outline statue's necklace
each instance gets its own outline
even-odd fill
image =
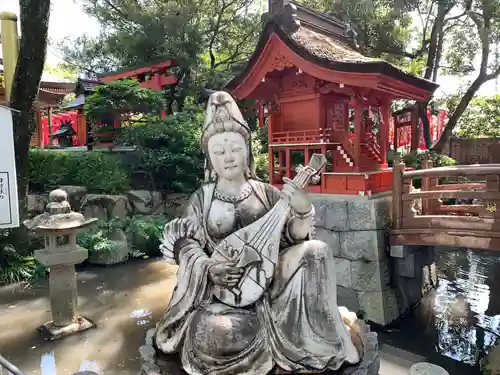
[[[222,193],[217,189],[215,189],[214,194],[215,198],[221,201],[234,204],[242,201],[249,197],[252,193],[252,187],[248,184],[238,196],[229,195]]]

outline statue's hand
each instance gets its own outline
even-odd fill
[[[194,237],[196,233],[200,230],[201,226],[189,218],[178,218],[168,222],[165,226],[164,231],[168,233],[168,232],[172,232],[178,238],[189,238]]]
[[[216,285],[225,286],[223,287],[231,288],[235,287],[238,283],[244,271],[242,268],[238,268],[234,263],[228,262],[218,263],[213,265],[209,268],[208,273],[210,280]]]
[[[311,209],[311,203],[305,191],[293,181],[286,177],[283,178],[284,185],[281,194],[286,197],[289,201],[290,205],[295,212],[299,214],[304,214],[308,213]]]

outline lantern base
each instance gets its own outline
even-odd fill
[[[54,325],[53,321],[48,322],[39,327],[39,331],[44,338],[50,341],[59,339],[75,333],[87,330],[91,328],[95,327],[95,324],[89,320],[79,315],[74,323],[68,325],[63,327]]]

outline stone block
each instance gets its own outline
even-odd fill
[[[416,275],[415,270],[418,265],[416,265],[416,263],[415,254],[410,254],[405,257],[401,259],[400,258],[396,259],[395,260],[395,264],[398,271],[399,276],[401,276],[409,278],[414,278]]]
[[[325,209],[324,228],[335,231],[348,231],[348,220],[347,205],[347,201],[339,201],[333,200],[331,201],[326,201]]]
[[[313,200],[312,203],[315,209],[315,224],[316,228],[324,228],[325,226],[326,210],[327,201],[319,199],[315,200]]]
[[[387,288],[390,282],[390,270],[388,261],[376,262],[367,262],[359,260],[360,261],[351,261],[350,267],[351,269],[351,284],[353,289],[359,292],[372,291],[380,291]]]
[[[364,231],[358,231],[340,232],[340,241],[341,257],[352,260],[380,261],[386,259],[386,253],[387,243],[385,231],[379,230],[368,230]]]
[[[67,192],[68,194],[69,202],[72,210],[75,211],[79,211],[81,207],[82,200],[85,196],[87,193],[87,188],[83,186],[64,185],[59,187],[59,189],[61,189]]]
[[[373,199],[368,197],[364,198],[355,197],[357,198],[352,199],[347,202],[347,211],[349,219],[349,230],[371,230],[384,229],[390,226],[391,220],[391,207],[392,203],[390,197],[377,198]]]
[[[132,190],[126,193],[131,204],[132,209],[134,213],[150,215],[157,214],[165,214],[165,202],[162,193],[156,191],[140,190]]]
[[[186,194],[169,194],[166,199],[165,204],[165,214],[171,217],[178,217],[182,215],[184,211],[189,200],[190,195]]]
[[[86,218],[91,218],[106,219],[114,217],[119,217],[124,218],[129,215],[131,208],[128,198],[123,195],[113,195],[89,194],[82,200],[81,211]]]
[[[340,238],[339,232],[335,232],[322,228],[316,228],[315,233],[315,239],[319,240],[327,244],[335,257],[340,257],[341,253]]]
[[[27,204],[28,212],[33,213],[39,214],[45,212],[46,206],[48,202],[48,195],[44,194],[28,194],[27,199]]]
[[[337,286],[337,305],[347,307],[351,311],[358,313],[360,310],[360,306],[357,292],[352,289],[349,289],[341,286]]]
[[[351,274],[352,270],[351,269],[351,261],[345,259],[339,258],[335,258],[336,264],[336,279],[337,285],[345,288],[352,288]]]
[[[63,251],[65,252],[52,253],[45,249],[39,250],[34,250],[34,257],[42,264],[47,267],[51,267],[57,265],[73,265],[81,263],[88,257],[88,250],[77,246],[76,250]]]
[[[390,248],[390,253],[391,257],[398,258],[404,258],[407,251],[406,248],[406,246],[402,245],[391,245]]]
[[[410,245],[391,245],[390,248],[390,253],[391,257],[396,258],[404,258],[410,254],[418,252],[421,252],[421,250],[427,248],[426,246]]]
[[[372,292],[358,292],[358,296],[361,310],[364,314],[364,319],[370,322],[385,326],[399,318],[399,309],[397,297],[395,291],[391,289],[385,289],[387,290]]]

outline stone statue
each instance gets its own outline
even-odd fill
[[[162,251],[167,259],[179,266],[177,275],[178,281],[168,308],[158,325],[153,339],[156,350],[164,354],[179,353],[184,371],[191,375],[213,374],[222,375],[238,374],[257,375],[268,374],[276,367],[288,372],[336,370],[359,363],[362,352],[354,344],[337,306],[335,261],[332,252],[325,243],[311,239],[314,222],[314,208],[303,189],[310,169],[304,168],[298,173],[305,178],[285,179],[282,191],[257,179],[252,158],[250,132],[233,98],[226,92],[215,92],[209,99],[201,144],[206,160],[205,170],[206,184],[192,195],[182,218],[176,219],[165,226]],[[278,246],[268,245],[260,255],[252,249],[277,234]],[[256,236],[255,225],[259,220],[264,223],[261,236]],[[231,238],[240,240],[243,245],[239,248],[232,248]],[[280,229],[278,222],[284,223]],[[276,254],[276,263],[272,258]]]

